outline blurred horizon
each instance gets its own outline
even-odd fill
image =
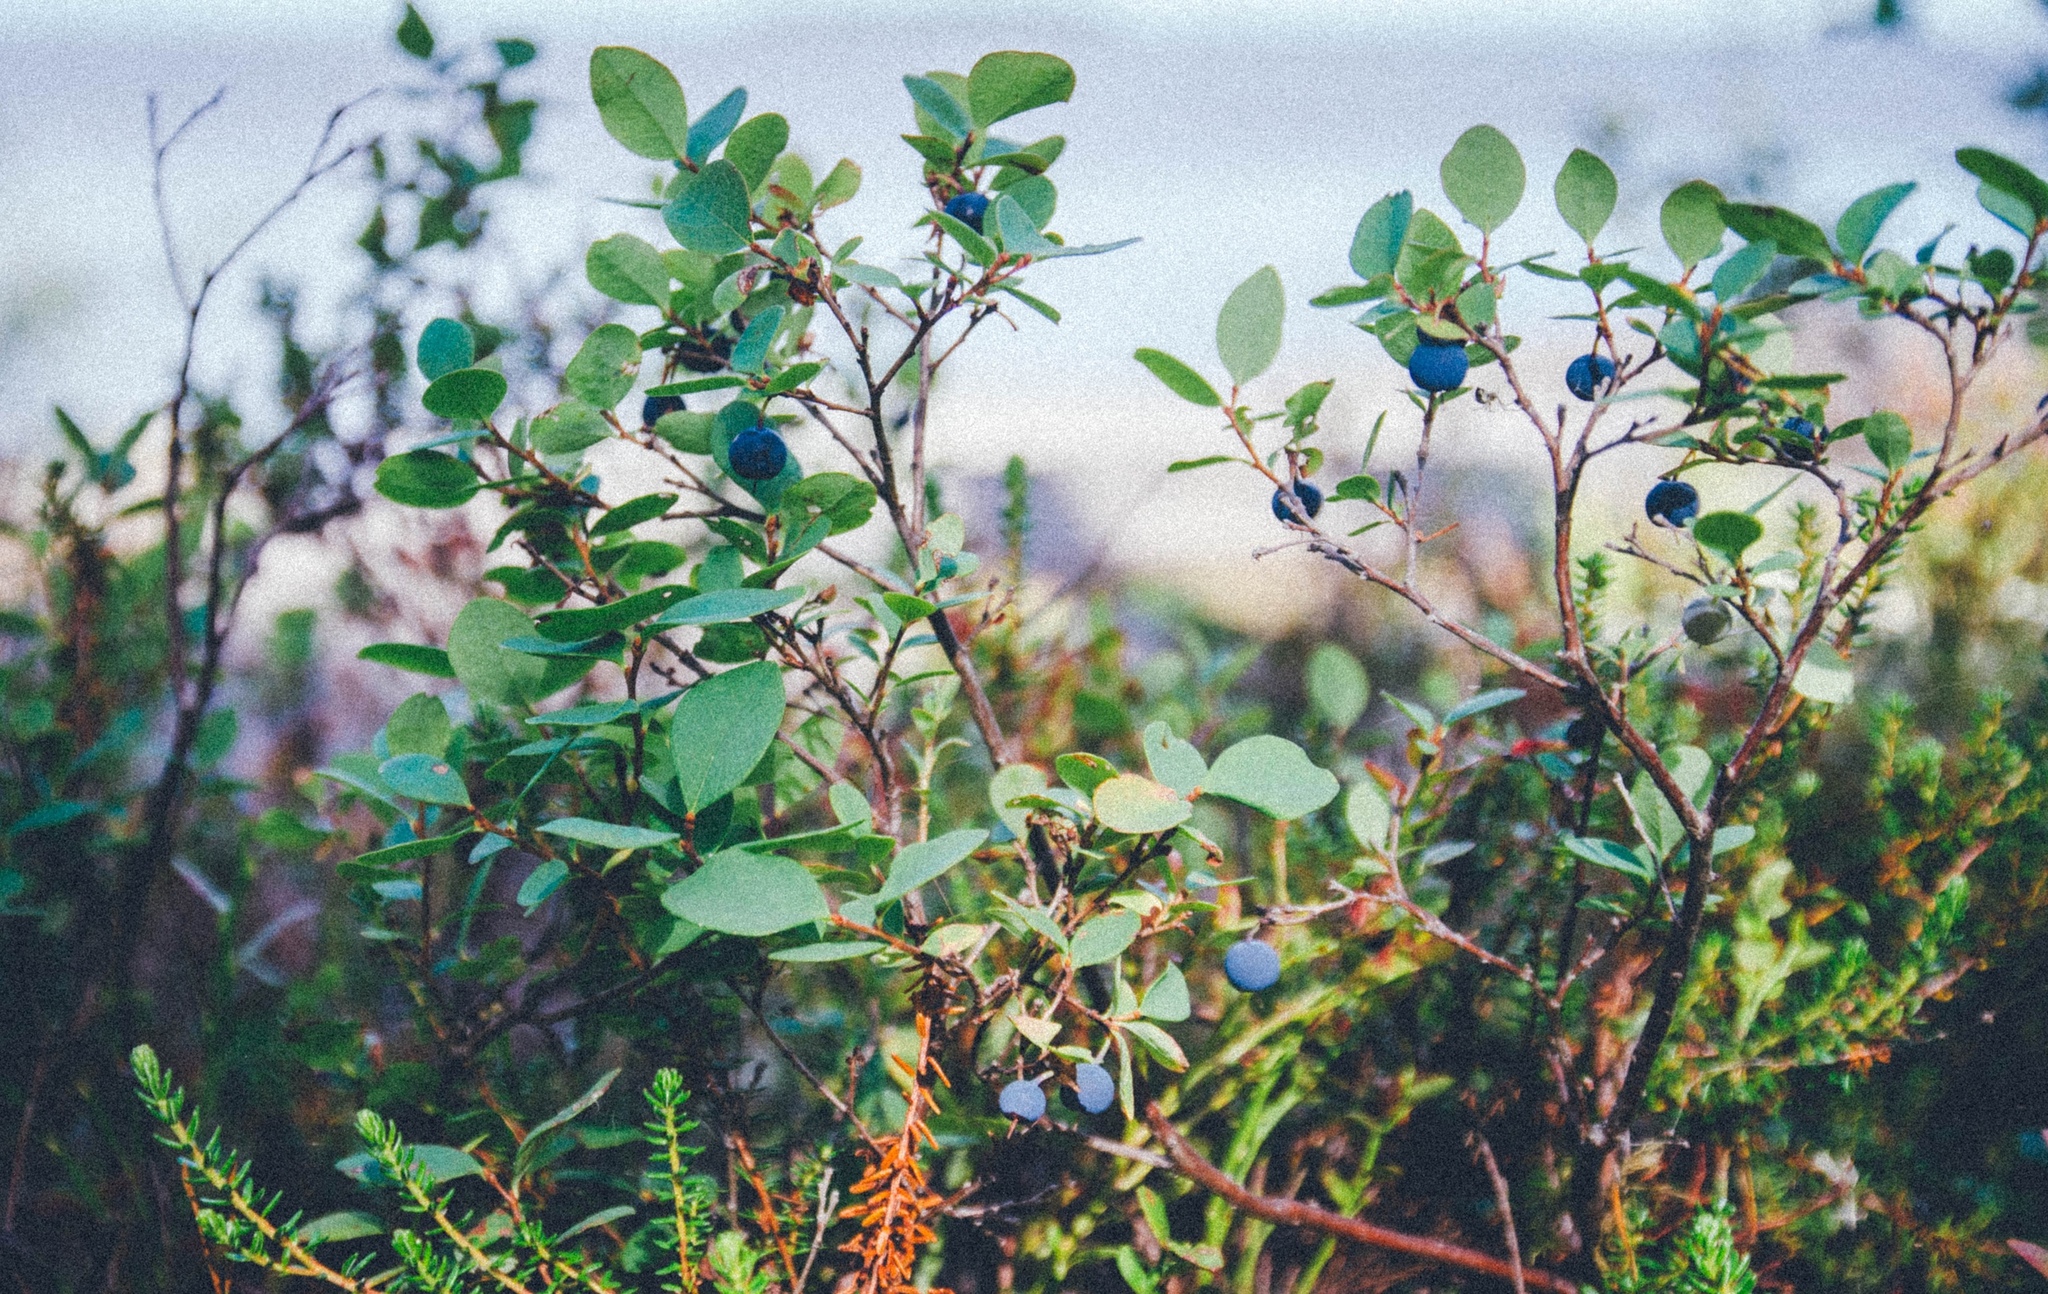
[[[1336,376],[1323,442],[1337,461],[1354,460],[1377,413],[1391,409],[1388,445],[1401,444],[1400,372],[1342,311],[1312,311],[1307,298],[1349,277],[1344,252],[1365,205],[1398,187],[1446,213],[1435,164],[1465,126],[1486,119],[1513,137],[1529,162],[1529,192],[1499,241],[1514,256],[1575,245],[1550,203],[1550,177],[1572,146],[1598,150],[1621,175],[1622,201],[1603,246],[1638,246],[1662,267],[1655,208],[1674,184],[1700,175],[1736,195],[1787,203],[1828,225],[1857,193],[1903,178],[1923,184],[1886,232],[1909,248],[1956,220],[1958,241],[1999,237],[1949,153],[1968,142],[2040,161],[2048,131],[2004,102],[2048,47],[2048,11],[2027,0],[1910,8],[1902,26],[1880,32],[1865,0],[1750,5],[1689,2],[1342,4],[1308,0],[1257,7],[1151,1],[1025,6],[858,5],[834,0],[774,9],[711,3],[681,19],[663,5],[502,3],[423,8],[444,49],[509,35],[535,40],[541,57],[507,84],[543,103],[524,178],[493,199],[493,276],[473,285],[481,309],[507,309],[559,270],[578,282],[586,243],[621,229],[655,234],[654,217],[601,200],[640,193],[656,169],[605,138],[588,103],[584,59],[596,43],[638,44],[675,66],[696,109],[743,83],[753,111],[783,111],[795,146],[821,166],[850,155],[867,170],[861,197],[826,221],[827,234],[868,233],[869,247],[908,252],[922,196],[899,75],[967,64],[991,47],[1046,47],[1076,64],[1075,101],[1034,113],[1019,128],[1069,137],[1055,227],[1086,242],[1141,235],[1131,250],[1033,271],[1031,288],[1064,312],[1057,328],[1031,315],[964,350],[935,397],[935,460],[969,487],[1021,452],[1077,522],[1076,547],[1114,551],[1118,567],[1243,569],[1253,549],[1277,539],[1256,486],[1243,472],[1164,476],[1165,464],[1220,448],[1210,420],[1165,394],[1128,358],[1137,345],[1160,346],[1212,372],[1215,308],[1259,264],[1276,264],[1288,289],[1287,345],[1253,398],[1272,406],[1298,382]],[[34,461],[55,442],[49,406],[62,403],[95,435],[126,423],[166,393],[179,325],[151,205],[143,98],[158,91],[171,122],[223,85],[226,98],[182,146],[169,171],[169,209],[188,264],[219,251],[294,179],[331,106],[412,72],[389,35],[402,6],[373,3],[313,8],[254,0],[174,0],[147,8],[56,3],[16,17],[6,41],[18,74],[0,86],[0,212],[7,216],[0,290],[0,457]],[[319,192],[276,224],[221,287],[201,377],[254,407],[272,343],[252,308],[264,276],[298,286],[311,333],[354,272],[352,244],[368,213],[356,197],[327,205]],[[1522,277],[1504,307],[1529,337],[1528,368],[1555,389],[1572,328],[1542,321],[1576,306],[1554,286]],[[1525,449],[1497,414],[1461,408],[1440,442],[1444,462],[1495,471]],[[1656,468],[1646,459],[1609,477],[1619,507]],[[1825,346],[1826,328],[1799,327],[1800,351]],[[792,29],[823,55],[792,57]]]

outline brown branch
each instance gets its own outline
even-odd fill
[[[1311,1228],[1373,1247],[1394,1251],[1446,1266],[1513,1282],[1519,1273],[1516,1265],[1474,1249],[1432,1237],[1411,1235],[1345,1216],[1306,1202],[1262,1196],[1248,1189],[1202,1157],[1163,1113],[1156,1101],[1148,1101],[1144,1118],[1165,1149],[1177,1171],[1244,1213],[1276,1224]],[[1543,1269],[1521,1268],[1519,1274],[1526,1287],[1552,1294],[1580,1294],[1579,1284]]]

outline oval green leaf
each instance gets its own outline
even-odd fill
[[[821,887],[802,864],[778,855],[731,849],[714,854],[701,868],[665,890],[661,902],[669,912],[708,930],[758,939],[810,922],[830,919],[831,912]]]
[[[1472,127],[1462,134],[1440,164],[1440,176],[1446,195],[1471,224],[1490,234],[1510,217],[1519,204],[1526,187],[1526,171],[1521,155],[1509,139],[1495,127],[1483,124]]]
[[[784,714],[785,702],[780,667],[762,660],[716,675],[693,686],[679,702],[671,720],[671,753],[678,786],[687,809],[693,813],[738,788],[772,744]]]
[[[427,509],[450,509],[465,503],[479,491],[480,479],[474,467],[464,460],[433,450],[419,449],[385,458],[378,466],[375,481],[376,492],[402,505]]]
[[[1553,182],[1556,207],[1566,223],[1590,248],[1612,215],[1618,201],[1618,185],[1613,171],[1600,157],[1584,149],[1574,148]]]
[[[619,142],[637,155],[658,160],[681,160],[688,155],[689,126],[684,92],[671,70],[643,52],[624,46],[603,46],[592,51],[589,67],[591,93],[605,129]]]
[[[491,369],[471,367],[451,371],[433,380],[422,395],[422,404],[430,412],[442,418],[480,422],[487,420],[503,401],[508,389],[505,376]]]
[[[1719,553],[1732,562],[1739,561],[1744,551],[1762,538],[1764,532],[1761,522],[1744,512],[1723,511],[1706,514],[1694,522],[1694,537],[1702,545]]]
[[[1236,384],[1243,385],[1265,371],[1274,361],[1281,347],[1285,304],[1283,286],[1274,266],[1263,266],[1232,291],[1221,309],[1216,330],[1217,350],[1225,368]]]

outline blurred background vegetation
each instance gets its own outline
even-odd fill
[[[319,182],[317,224],[295,226],[221,280],[218,331],[201,334],[191,399],[198,525],[175,541],[184,570],[219,570],[221,623],[166,624],[166,550],[148,502],[162,492],[162,428],[137,410],[163,398],[179,320],[145,304],[132,322],[64,323],[93,310],[17,264],[9,282],[8,340],[68,330],[105,367],[109,334],[137,334],[116,381],[40,377],[47,337],[8,358],[0,680],[0,1131],[5,1134],[0,1283],[24,1290],[200,1288],[177,1177],[152,1150],[120,1061],[143,1032],[249,1154],[311,1214],[349,1207],[357,1188],[331,1165],[355,1150],[354,1110],[401,1108],[453,1143],[490,1116],[444,1049],[421,1037],[331,858],[373,824],[334,817],[309,776],[335,753],[363,746],[404,686],[352,659],[365,642],[436,639],[491,566],[481,514],[404,515],[366,490],[367,473],[414,414],[404,341],[434,314],[457,313],[503,357],[509,376],[550,382],[565,356],[554,342],[602,317],[571,262],[495,218],[562,179],[532,179],[527,143],[557,129],[534,45],[510,39],[388,55],[378,141]],[[1210,740],[1262,729],[1296,738],[1326,761],[1378,757],[1406,731],[1384,700],[1358,715],[1331,699],[1331,644],[1383,689],[1446,709],[1478,681],[1414,620],[1300,559],[1247,557],[1264,530],[1211,526],[1207,496],[1179,496],[1138,539],[1099,530],[1104,486],[1072,476],[1073,422],[1037,454],[1004,387],[1034,377],[999,364],[958,377],[961,404],[995,398],[944,487],[981,553],[1009,552],[1026,589],[1006,651],[1055,684],[1032,700],[1033,752],[1115,746],[1156,718]],[[1990,961],[1937,1002],[1933,1026],[1850,1078],[1820,1074],[1769,1131],[1775,1147],[1853,1182],[1831,1210],[1761,1264],[1769,1281],[1796,1288],[1941,1289],[2032,1279],[2002,1256],[2005,1236],[2048,1237],[2048,876],[2037,865],[1988,874],[1976,909]],[[1941,807],[1943,756],[2009,760],[2013,784],[2033,793],[2048,732],[2040,669],[2048,614],[2048,470],[2030,463],[1937,514],[1887,601],[1855,715],[1828,738],[1826,793],[1788,801],[1788,855],[1857,870],[1883,819]],[[566,1028],[541,1004],[511,1030],[500,1100],[527,1109],[563,1094],[566,1073],[598,1057],[681,1064],[698,1093],[739,1106],[761,1127],[798,1108],[772,1052],[724,1050],[731,1022],[600,1015]],[[1509,634],[1541,605],[1540,543],[1480,448],[1451,463],[1469,524],[1434,579],[1475,621]],[[2037,156],[2048,78],[2018,35],[1967,82],[1969,135]],[[1813,25],[1882,69],[1921,65],[1887,51],[1941,18],[1888,0]],[[1728,191],[1779,198],[1772,120],[1725,158]],[[947,1278],[965,1289],[1017,1253],[966,1227],[949,1245]],[[1155,308],[1142,265],[1072,315]],[[2038,355],[2014,352],[1996,391],[2017,408],[2041,388]],[[1213,253],[1172,288],[1208,302],[1240,268]],[[218,180],[172,174],[172,236]],[[188,284],[225,248],[211,213],[195,217]],[[1119,451],[1111,476],[1133,494],[1165,488],[1136,451]],[[183,811],[164,819],[166,754],[189,754]],[[265,131],[315,133],[326,108],[308,97]],[[516,963],[521,939],[484,921],[471,942]],[[1117,411],[1120,397],[1089,361],[1076,361],[1087,398]],[[1379,356],[1356,347],[1329,361],[1342,390]],[[124,257],[154,241],[146,209],[128,206]],[[1425,1145],[1456,1138],[1424,1115],[1389,1134]],[[1575,123],[1585,136],[1629,137],[1627,116]],[[2048,828],[2027,819],[2015,857],[2048,850]],[[317,270],[316,325],[308,327],[299,263]],[[1799,341],[1817,357],[1844,343],[1817,327]],[[1915,373],[1901,366],[1889,399],[1909,409]],[[1653,591],[1622,584],[1616,596],[1649,615]],[[1020,1180],[1054,1180],[1058,1164],[1018,1163]],[[1387,1288],[1400,1273],[1359,1271],[1356,1288]],[[835,1003],[792,1004],[829,1030]],[[160,279],[136,275],[128,294],[162,298]],[[1229,509],[1257,521],[1264,502],[1246,492]],[[1102,220],[1173,243],[1141,218]],[[201,133],[181,146],[200,158],[221,147]],[[1124,334],[1095,321],[1074,346]],[[1296,129],[1287,111],[1261,109],[1271,130]],[[148,158],[127,148],[120,168],[147,176]],[[1123,1287],[1099,1265],[1075,1278]]]

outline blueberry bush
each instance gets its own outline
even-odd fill
[[[86,1167],[77,1130],[15,1154],[15,1178],[56,1165],[152,1199],[109,1213],[158,1219],[164,1287],[310,1281],[349,1290],[1111,1291],[1936,1289],[2023,1278],[2048,1217],[2021,1197],[2036,1105],[1975,1140],[1943,1136],[1944,1100],[2039,1039],[2038,1011],[2005,1048],[1963,1028],[2040,988],[2045,709],[1996,691],[1956,713],[1914,707],[1872,622],[1945,512],[2012,485],[2048,419],[1972,403],[1973,386],[2035,309],[2048,183],[1999,154],[1957,153],[2010,246],[1891,248],[1882,235],[1913,184],[1860,197],[1831,227],[1691,181],[1662,202],[1663,249],[1602,250],[1620,181],[1600,158],[1574,150],[1552,186],[1571,254],[1503,249],[1528,181],[1515,145],[1483,124],[1460,135],[1440,169],[1452,223],[1394,192],[1357,223],[1347,281],[1311,304],[1359,311],[1360,366],[1399,365],[1409,384],[1348,471],[1320,425],[1334,379],[1270,393],[1287,293],[1269,266],[1222,303],[1213,369],[1144,347],[1135,360],[1186,403],[1187,469],[1252,471],[1280,551],[1329,563],[1386,619],[1403,607],[1455,674],[1312,641],[1261,649],[1181,608],[1152,611],[1171,647],[1140,657],[1107,598],[1055,633],[1037,623],[1025,568],[1034,483],[1013,458],[999,527],[976,545],[936,472],[932,390],[970,337],[1056,325],[1060,261],[1125,245],[1056,228],[1059,136],[1033,137],[1030,114],[1074,95],[1074,70],[1052,54],[1008,51],[903,80],[926,208],[903,251],[843,227],[862,168],[807,159],[741,89],[709,102],[648,53],[607,45],[589,56],[590,97],[621,155],[622,230],[589,246],[583,277],[609,304],[573,329],[367,296],[378,420],[282,483],[270,484],[324,408],[312,377],[277,448],[239,451],[228,416],[182,387],[168,405],[170,488],[155,487],[158,546],[111,568],[82,502],[128,486],[125,454],[77,437],[85,483],[53,470],[38,538],[48,586],[9,668],[6,915],[39,931],[8,957],[72,967],[21,1003],[36,1050],[7,1062],[27,1148],[38,1099],[73,1100],[106,1167]],[[416,683],[362,748],[267,790],[212,776],[236,722],[215,695],[234,604],[268,533],[314,530],[359,506],[355,480],[444,533],[477,520],[477,590],[439,632],[365,647],[363,662]],[[412,180],[373,157],[372,282],[480,244],[474,193],[514,174],[535,109],[505,99],[409,11],[398,35],[497,146],[490,167],[426,138]],[[1460,560],[1431,444],[1466,405],[1527,437],[1543,467],[1528,603],[1481,620],[1440,590]],[[1787,322],[1833,312],[1931,347],[1947,383],[1933,420],[1837,399],[1847,375],[1796,370]],[[185,1025],[130,979],[150,887],[228,876],[209,1004]],[[259,860],[329,878],[320,966],[274,999],[235,1005],[263,942],[236,939]],[[124,679],[140,718],[169,723],[162,774],[139,788],[87,736],[85,678]],[[1658,467],[1637,523],[1604,544],[1581,537],[1589,471],[1612,456]],[[1580,311],[1540,322],[1555,373],[1523,362],[1513,291],[1543,279],[1583,294]],[[97,1094],[119,1045],[167,1159]],[[142,663],[86,670],[111,621],[148,602],[160,637],[120,640]],[[19,1261],[24,1289],[116,1282],[120,1254],[45,1277]],[[242,529],[227,500],[261,482],[271,529]],[[287,373],[336,373],[294,350],[282,297]],[[80,849],[116,860],[109,878],[66,870]],[[198,1067],[191,1097],[150,1042]],[[309,618],[277,654],[303,675]],[[534,53],[501,41],[501,73]]]

